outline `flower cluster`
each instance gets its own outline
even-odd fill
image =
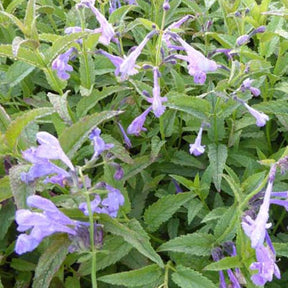
[[[117,189],[107,184],[102,182],[103,183],[98,183],[97,187],[104,187],[108,192],[107,197],[102,200],[101,199],[99,195],[97,193],[93,201],[91,201],[91,207],[92,213],[102,213],[107,214],[114,218],[117,217],[118,211],[120,207],[124,205],[124,198],[120,191],[120,190]],[[88,207],[86,202],[84,202],[79,205],[79,209],[86,215],[87,215],[88,217],[89,213]]]
[[[33,164],[29,171],[27,173],[23,172],[21,175],[21,180],[27,183],[33,182],[37,178],[49,175],[54,174],[54,176],[45,178],[45,182],[49,182],[57,184],[64,186],[65,179],[71,178],[71,174],[62,168],[52,163],[50,160],[60,160],[69,167],[72,171],[76,171],[73,165],[68,157],[63,151],[57,138],[50,134],[46,132],[38,132],[36,136],[38,141],[40,145],[37,147],[32,147],[26,150],[22,154],[24,159],[28,161]]]
[[[250,266],[250,270],[258,270],[258,273],[254,274],[251,279],[255,284],[260,286],[264,285],[268,281],[272,281],[274,274],[278,279],[281,277],[279,269],[276,263],[276,254],[267,230],[273,224],[268,223],[269,215],[269,210],[273,185],[275,178],[277,164],[273,164],[270,170],[269,174],[267,187],[264,196],[263,202],[260,207],[260,208],[258,213],[254,221],[249,215],[244,216],[242,223],[242,227],[246,235],[250,238],[251,242],[251,247],[255,249],[257,262],[253,262]]]

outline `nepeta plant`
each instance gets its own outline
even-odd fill
[[[285,1],[253,1],[125,0],[96,1],[92,0],[62,1],[31,0],[27,1],[1,1],[0,6],[0,155],[1,243],[0,284],[4,287],[144,287],[148,288],[205,287],[286,287],[287,245],[287,170],[288,166],[287,133],[288,112],[286,95],[287,77],[287,24],[285,20]]]

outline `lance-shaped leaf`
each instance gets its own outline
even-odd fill
[[[113,234],[123,237],[125,241],[132,245],[135,248],[142,254],[157,264],[161,267],[164,267],[164,265],[161,258],[155,251],[152,247],[150,243],[149,238],[147,234],[138,221],[134,219],[129,221],[128,226],[120,223],[115,219],[112,218],[105,214],[101,214],[101,223],[104,224],[105,230]]]
[[[92,129],[97,126],[104,121],[113,118],[113,117],[122,113],[122,111],[103,111],[103,112],[92,114],[94,115],[84,117],[74,124],[64,130],[60,136],[59,141],[64,152],[71,158],[73,157],[75,153],[87,139]]]
[[[162,275],[162,270],[158,265],[154,264],[142,268],[140,269],[134,270],[127,272],[117,273],[100,277],[99,280],[100,281],[114,285],[122,285],[126,287],[140,287],[138,286],[152,287],[150,285],[159,279]]]

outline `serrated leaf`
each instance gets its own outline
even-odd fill
[[[204,233],[192,233],[194,234],[189,234],[175,238],[161,245],[158,249],[158,251],[166,251],[181,252],[187,254],[195,255],[200,256],[207,256],[211,255],[211,250],[215,241],[215,239],[213,235]]]
[[[148,285],[154,282],[161,277],[162,273],[162,270],[158,265],[154,264],[142,268],[140,269],[134,270],[127,272],[117,273],[103,276],[97,279],[100,281],[114,285],[122,285],[126,287],[138,287],[140,286],[151,287]]]
[[[217,288],[216,284],[215,284],[209,279],[204,276],[200,273],[189,268],[182,266],[177,266],[177,272],[172,273],[172,279],[176,284],[182,288]]]
[[[92,129],[104,121],[122,113],[122,111],[104,111],[102,112],[93,114],[93,115],[81,118],[78,122],[65,129],[59,137],[59,141],[65,153],[71,158],[73,157],[75,153],[88,138],[88,136]]]
[[[39,43],[37,41],[30,39],[24,39],[20,37],[17,36],[13,39],[12,44],[12,48],[13,56],[17,57],[19,49],[22,45],[28,46],[28,48],[32,48],[34,51],[37,47],[38,49]]]
[[[114,147],[109,150],[112,153],[119,159],[126,163],[131,164],[135,163],[134,162],[134,160],[130,157],[129,152],[125,149],[121,143],[120,143],[110,135],[104,134],[102,136],[103,140],[104,138],[105,143],[113,143],[114,145]]]
[[[52,279],[54,275],[58,270],[65,259],[68,252],[68,248],[71,242],[68,239],[67,235],[56,235],[48,247],[44,252],[39,259],[36,269],[33,283],[32,288],[49,288]]]
[[[11,189],[15,202],[16,205],[18,209],[23,209],[28,208],[26,201],[28,196],[32,195],[35,193],[35,189],[32,183],[28,185],[21,180],[21,173],[23,172],[27,172],[27,170],[32,166],[28,165],[17,165],[10,168],[9,173],[10,185]]]
[[[138,7],[135,5],[124,5],[117,9],[110,15],[109,20],[110,23],[119,23],[123,22],[125,19],[126,14],[130,11],[135,9]]]
[[[147,226],[147,230],[152,232],[157,230],[160,226],[163,223],[170,219],[175,212],[184,204],[190,200],[194,197],[194,195],[188,192],[184,193],[180,193],[175,195],[171,195],[165,196],[147,208],[144,214],[144,219]]]
[[[221,191],[221,187],[222,175],[225,165],[228,154],[226,145],[221,144],[217,145],[215,144],[211,144],[209,145],[208,146],[208,155],[210,162],[212,173],[213,181],[215,186],[218,191]]]
[[[210,108],[210,104],[207,100],[198,98],[175,92],[170,92],[165,95],[168,99],[168,103],[166,103],[166,106],[172,109],[185,112],[191,115],[204,121],[208,121],[206,116],[209,112],[211,110]]]
[[[215,271],[228,270],[226,269],[237,268],[241,268],[242,266],[242,264],[239,258],[239,256],[234,256],[232,257],[226,257],[216,262],[214,262],[206,266],[203,270]]]
[[[13,60],[19,60],[41,69],[45,68],[45,65],[42,60],[38,58],[37,54],[31,50],[21,47],[19,47],[18,51],[17,56],[14,56],[13,52],[12,45],[0,45],[0,56],[5,57],[7,57]]]
[[[104,224],[105,230],[115,235],[123,237],[125,241],[132,245],[135,248],[142,254],[157,264],[161,267],[164,267],[164,265],[161,258],[155,251],[152,247],[150,243],[149,238],[145,231],[142,227],[137,220],[133,219],[128,222],[128,226],[117,222],[118,221],[106,215],[101,214],[101,223]]]
[[[79,102],[77,105],[76,109],[77,117],[81,117],[87,114],[88,111],[92,108],[101,100],[111,95],[112,94],[128,89],[129,88],[118,86],[112,86],[108,87],[104,87],[101,91],[97,90],[93,90],[91,95],[87,97],[83,97]]]
[[[35,69],[35,67],[28,64],[24,62],[16,62],[11,65],[10,65],[8,70],[6,74],[6,82],[8,82],[10,87],[13,87],[19,83]]]
[[[0,179],[0,202],[1,202],[10,198],[13,196],[12,193],[10,186],[10,180],[9,176],[4,176],[4,177]]]
[[[25,127],[27,125],[32,121],[36,119],[53,113],[55,109],[51,108],[39,108],[33,110],[27,111],[13,121],[12,121],[8,127],[5,135],[7,142],[8,146],[12,149],[14,148],[16,144],[21,133]]]
[[[201,222],[202,223],[208,222],[209,221],[216,220],[222,217],[223,215],[227,210],[227,208],[225,207],[218,207],[214,209],[207,214]]]
[[[36,14],[35,12],[36,8],[36,0],[29,0],[26,7],[26,12],[24,20],[24,23],[26,32],[25,35],[26,33],[29,37],[33,33],[34,27],[33,28],[35,22]]]
[[[124,176],[121,180],[125,181],[136,175],[142,171],[154,162],[153,161],[150,157],[151,156],[144,155],[146,156],[137,157],[139,158],[133,159],[133,162],[135,163],[125,166],[124,172]]]
[[[72,120],[68,111],[68,106],[67,99],[68,93],[71,91],[67,90],[62,96],[48,92],[47,97],[48,95],[49,100],[53,106],[55,110],[59,115],[64,122],[68,125],[70,125],[72,124]]]
[[[153,161],[156,160],[157,157],[162,147],[166,142],[165,140],[159,140],[161,139],[157,136],[154,136],[151,141],[151,158]]]

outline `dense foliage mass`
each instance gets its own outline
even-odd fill
[[[288,114],[287,93],[288,35],[287,31],[288,1],[257,0],[151,0],[3,0],[0,4],[0,174],[0,252],[0,287],[99,287],[192,288],[235,287],[287,287],[288,236],[287,231],[288,191],[287,179],[288,161]]]

